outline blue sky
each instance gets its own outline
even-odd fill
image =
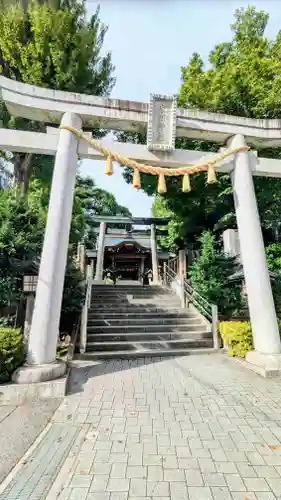
[[[233,21],[233,13],[237,8],[252,5],[271,14],[266,36],[273,38],[281,27],[281,0],[258,0],[254,1],[232,0],[99,0],[88,0],[87,4],[89,14],[94,12],[99,2],[101,9],[101,18],[109,27],[104,46],[106,51],[112,51],[113,62],[116,67],[115,75],[118,80],[111,96],[122,99],[148,102],[150,93],[171,94],[177,93],[180,83],[180,68],[187,64],[192,53],[198,51],[206,61],[209,51],[218,43],[231,39],[230,25]],[[104,176],[104,162],[85,160],[81,168],[81,174],[93,176],[98,186],[113,193],[119,203],[128,207],[135,216],[149,216],[153,200],[141,191],[137,192],[123,180],[121,168],[115,167],[114,177]]]

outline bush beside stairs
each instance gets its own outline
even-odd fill
[[[159,286],[139,286],[131,284],[119,284],[115,287],[111,285],[92,285],[91,304],[88,313],[86,353],[82,357],[93,359],[133,357],[149,355],[163,356],[168,355],[184,355],[211,351],[213,347],[213,341],[211,329],[211,325],[194,310],[181,308],[179,298],[171,292]]]

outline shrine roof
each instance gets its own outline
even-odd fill
[[[116,215],[118,216],[94,216],[93,219],[96,222],[101,222],[113,224],[121,224],[144,225],[149,225],[154,224],[157,226],[166,226],[173,219],[171,218],[146,217],[128,217],[122,216]]]
[[[128,235],[119,235],[107,234],[109,235],[105,235],[105,247],[114,247],[119,245],[123,243],[133,244],[137,244],[141,247],[149,249],[151,248],[150,237],[145,235],[141,237],[140,236]]]

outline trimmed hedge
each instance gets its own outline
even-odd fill
[[[228,356],[234,356],[245,357],[246,353],[253,349],[253,340],[252,336],[251,325],[249,321],[223,321],[219,323],[219,330],[224,343],[228,348]]]
[[[10,380],[12,374],[16,368],[23,364],[25,355],[25,351],[21,331],[22,330],[9,327],[4,327],[0,326],[0,383],[6,382]]]

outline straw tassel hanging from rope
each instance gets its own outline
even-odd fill
[[[184,174],[182,180],[182,192],[190,192],[191,190],[190,179],[190,175],[188,174]]]
[[[216,183],[217,182],[215,170],[214,166],[211,164],[209,164],[208,167],[207,183],[210,184]]]
[[[133,180],[133,187],[136,189],[140,189],[141,187],[141,183],[139,170],[136,168],[134,169]]]
[[[160,173],[158,179],[158,186],[157,190],[159,194],[165,194],[167,191],[165,177],[163,173]]]
[[[105,173],[106,175],[111,176],[113,173],[113,164],[111,155],[108,155],[106,162]]]

